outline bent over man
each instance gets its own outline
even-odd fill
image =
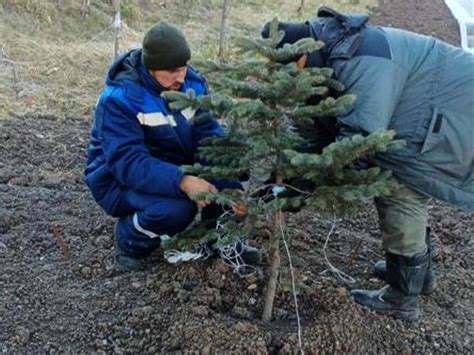
[[[305,127],[313,152],[318,152],[336,139],[349,138],[355,134],[365,135],[387,129],[396,131],[397,137],[408,142],[404,149],[376,156],[372,163],[392,171],[395,178],[403,184],[403,188],[388,197],[376,199],[376,203],[386,260],[376,263],[375,271],[386,280],[388,285],[377,291],[353,290],[352,295],[357,302],[373,310],[403,319],[414,320],[420,316],[420,294],[432,292],[436,286],[431,256],[431,247],[427,217],[427,204],[430,196],[442,200],[467,211],[474,211],[474,183],[473,168],[474,146],[474,55],[433,38],[398,29],[367,26],[368,16],[364,14],[345,15],[324,7],[319,10],[317,17],[304,23],[279,23],[279,29],[286,32],[279,46],[307,37],[323,41],[325,46],[320,50],[294,58],[298,67],[329,67],[333,69],[335,78],[344,84],[347,92],[357,95],[357,102],[352,111],[335,121],[319,120],[311,127]],[[262,31],[263,36],[268,38],[269,24]]]

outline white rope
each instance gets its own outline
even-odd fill
[[[326,262],[329,267],[329,268],[321,272],[320,275],[324,275],[329,272],[334,274],[340,279],[344,282],[349,283],[347,284],[352,284],[356,282],[354,278],[332,265],[328,258],[326,251],[327,246],[330,240],[330,236],[331,236],[336,226],[336,219],[334,219],[332,223],[331,228],[326,238],[326,240],[323,249],[323,254]]]
[[[201,244],[197,246],[188,250],[171,250],[165,251],[164,256],[167,261],[172,264],[176,264],[182,262],[186,262],[200,260],[205,260],[211,256],[212,252],[205,244]]]
[[[245,249],[240,237],[239,240],[229,244],[218,248],[218,252],[224,263],[233,268],[233,271],[241,278],[249,277],[255,274],[257,270],[254,266],[246,264],[241,255]],[[202,242],[183,250],[178,250],[174,249],[165,251],[164,256],[169,263],[176,264],[182,262],[187,262],[199,260],[205,260],[213,254],[207,243]],[[232,210],[226,210],[222,215],[217,218],[215,230],[225,228],[225,220],[232,215]],[[222,239],[219,237],[216,242],[217,244]],[[240,252],[238,249],[240,244]]]
[[[286,240],[283,225],[280,218],[279,227],[282,240],[285,247],[286,252],[288,259],[289,264],[292,283],[292,291],[294,302],[297,321],[298,335],[298,342],[300,353],[304,355],[302,336],[302,330],[299,311],[297,295],[296,290],[296,282],[294,273],[294,269],[289,248],[288,244]],[[286,190],[286,188],[278,185],[272,188],[272,192],[276,200],[278,200],[278,195]],[[281,208],[279,208],[278,213],[282,214]]]
[[[233,243],[218,248],[218,252],[224,263],[233,268],[234,273],[236,273],[239,277],[244,278],[249,277],[255,274],[257,270],[254,266],[246,264],[240,255],[244,252],[244,247],[241,241],[241,237],[239,240]],[[227,210],[217,219],[216,230],[220,229],[225,227],[225,222],[223,222],[226,218],[232,214],[231,210]],[[240,243],[241,250],[239,252],[237,247]],[[217,241],[221,240],[220,236]]]
[[[298,342],[301,355],[304,354],[302,336],[302,330],[299,312],[298,302],[297,298],[296,289],[296,284],[295,279],[294,270],[289,249],[285,236],[284,230],[281,221],[279,224],[282,239],[285,247],[289,262],[291,276],[292,282],[292,291],[294,300],[296,317],[297,317],[298,335]],[[279,212],[281,213],[281,209]]]
[[[252,276],[256,273],[256,268],[252,265],[246,264],[241,256],[243,252],[244,248],[241,242],[235,242],[220,248],[218,250],[220,256],[224,262],[224,263],[233,268],[234,273],[236,273],[239,277],[244,278]],[[240,243],[241,249],[239,253],[238,249],[238,244]]]
[[[187,249],[181,250],[171,249],[173,250],[167,250],[164,252],[164,256],[167,262],[172,264],[176,264],[182,262],[186,262],[200,260],[205,260],[211,256],[212,252],[209,248],[206,243],[199,243],[201,244],[194,245]],[[172,239],[167,235],[162,235],[161,238],[162,241],[166,241]]]

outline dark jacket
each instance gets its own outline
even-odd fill
[[[338,139],[358,134],[368,134],[384,129],[396,130],[397,138],[404,139],[407,143],[406,148],[377,156],[375,160],[378,165],[391,170],[398,180],[418,191],[447,202],[468,211],[474,211],[474,55],[433,38],[397,29],[367,26],[368,15],[346,15],[337,13],[329,9],[322,9],[316,18],[308,22],[313,37],[324,42],[325,48],[309,56],[309,66],[328,66],[334,69],[336,78],[344,84],[347,92],[358,96],[354,109],[345,116],[338,118]]]

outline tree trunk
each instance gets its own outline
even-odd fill
[[[265,301],[264,310],[262,316],[262,321],[268,322],[271,320],[274,300],[276,292],[276,288],[279,274],[280,260],[279,246],[280,242],[280,230],[279,226],[283,221],[283,215],[281,211],[275,214],[275,223],[272,237],[271,254],[272,255],[270,268],[269,271],[269,277],[265,294]]]
[[[273,305],[275,297],[279,273],[280,262],[281,262],[279,250],[280,240],[280,227],[283,222],[283,214],[280,209],[279,211],[275,213],[274,220],[275,221],[271,241],[271,263],[269,271],[269,277],[265,294],[265,301],[264,310],[262,316],[262,320],[266,322],[270,321],[272,317]],[[283,178],[279,175],[282,163],[282,155],[280,147],[276,147],[276,183],[280,185],[283,181]],[[278,132],[281,122],[276,118],[273,123],[273,128],[277,137]]]
[[[220,29],[219,43],[218,56],[222,58],[224,51],[224,40],[226,27],[226,23],[229,12],[230,2],[230,0],[224,0],[222,12],[221,22]]]

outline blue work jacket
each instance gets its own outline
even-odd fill
[[[141,50],[137,49],[123,55],[111,66],[106,79],[106,86],[100,96],[95,111],[95,119],[88,150],[88,157],[85,180],[94,198],[107,213],[114,216],[122,202],[125,192],[129,190],[171,198],[181,198],[185,197],[179,186],[184,174],[180,167],[184,164],[194,164],[198,143],[204,137],[223,135],[223,131],[217,121],[213,119],[194,123],[190,120],[199,112],[189,109],[178,111],[171,110],[167,101],[159,95],[165,90],[148,72],[141,61]],[[192,88],[198,96],[207,94],[206,81],[192,67],[188,67],[184,83],[181,88],[182,93]]]

